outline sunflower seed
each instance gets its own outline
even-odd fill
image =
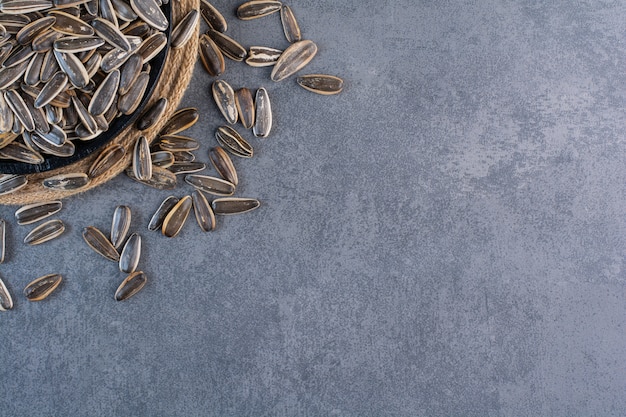
[[[46,201],[48,202],[36,203],[22,206],[15,212],[15,216],[18,225],[24,225],[36,222],[55,214],[61,210],[62,206],[61,201]]]
[[[137,140],[134,147],[132,166],[134,177],[141,181],[149,181],[152,175],[152,165],[149,144],[145,136],[140,136]]]
[[[52,7],[52,2],[48,0],[3,0],[0,4],[0,11],[7,14],[23,14],[45,10],[46,10]]]
[[[19,121],[24,127],[28,131],[33,131],[35,128],[33,117],[20,94],[14,90],[9,90],[4,92],[4,98],[16,117]]]
[[[229,124],[233,124],[237,122],[238,117],[233,88],[224,80],[216,80],[212,86],[212,91],[213,97],[218,108]]]
[[[131,211],[129,207],[124,205],[121,205],[116,207],[114,212],[112,221],[110,237],[110,241],[116,249],[119,249],[123,244],[128,232],[130,228],[131,220]]]
[[[162,97],[158,100],[147,110],[141,115],[137,122],[137,128],[141,131],[147,130],[155,124],[162,116],[166,110],[168,101],[167,98]]]
[[[0,158],[6,158],[25,163],[37,165],[44,162],[43,156],[37,152],[20,143],[13,142],[0,149]],[[0,195],[4,193],[2,190],[6,187],[0,185]],[[22,181],[16,179],[15,185]],[[11,192],[16,190],[6,191],[7,192]],[[24,187],[25,183],[20,185]]]
[[[37,85],[40,81],[40,74],[43,61],[45,54],[41,53],[36,53],[30,60],[27,68],[24,75],[24,82],[29,85]]]
[[[137,15],[126,1],[122,0],[112,0],[112,4],[118,18],[122,20],[131,22],[137,20]],[[140,20],[136,22],[146,24]]]
[[[328,95],[337,94],[343,90],[343,80],[340,78],[335,76],[320,74],[311,74],[309,75],[301,76],[297,77],[297,83],[302,87],[317,94]]]
[[[141,290],[145,285],[147,281],[147,277],[145,273],[141,271],[136,271],[127,276],[117,289],[115,293],[115,301],[123,301],[131,297]]]
[[[136,178],[133,172],[132,168],[127,168],[125,172],[130,178],[149,186],[154,188],[163,190],[166,189],[174,189],[177,184],[177,180],[175,175],[166,169],[156,166],[152,166],[152,177],[148,180],[140,180]]]
[[[198,10],[192,9],[176,26],[172,31],[171,36],[171,47],[174,49],[178,49],[185,45],[187,41],[191,38],[194,33],[195,29],[198,24],[199,19],[199,15]]]
[[[225,69],[225,63],[222,52],[211,38],[208,35],[204,34],[199,37],[199,55],[204,68],[211,76],[216,77],[222,74]]]
[[[5,99],[3,94],[0,94],[0,132],[4,134],[5,133],[10,132],[13,122],[13,114]]]
[[[54,124],[49,126],[52,128],[47,132],[37,131],[36,134],[49,143],[53,146],[60,147],[64,145],[67,140],[67,136],[66,132],[57,125]]]
[[[119,111],[123,114],[127,115],[131,114],[136,110],[140,103],[148,86],[149,78],[149,73],[141,72],[135,82],[130,88],[126,94],[119,97],[117,105]]]
[[[46,52],[52,49],[55,41],[64,36],[62,33],[52,30],[48,30],[41,33],[32,41],[31,45],[32,49],[36,52]]]
[[[99,53],[95,53],[86,61],[85,61],[84,65],[89,77],[93,80],[101,66],[102,61],[102,57]]]
[[[46,115],[47,120],[51,125],[60,124],[63,119],[63,109],[59,107],[50,104],[46,104],[44,108]]]
[[[162,150],[173,152],[180,151],[190,151],[195,150],[199,148],[199,143],[194,139],[183,136],[175,135],[164,135],[159,137],[159,139],[157,143],[158,147]]]
[[[122,272],[131,273],[135,271],[138,265],[140,257],[141,251],[141,237],[137,233],[133,233],[128,239],[120,255],[119,268]]]
[[[3,133],[0,134],[0,149],[5,147],[13,142],[18,136],[18,135],[10,131]],[[12,112],[11,115],[12,117]]]
[[[53,219],[46,222],[38,226],[28,233],[24,239],[25,244],[33,245],[37,245],[53,239],[61,235],[65,230],[65,225],[61,220],[57,219]]]
[[[58,51],[66,53],[75,53],[89,51],[93,50],[104,44],[104,40],[98,37],[64,37],[54,41],[53,48]]]
[[[6,246],[6,224],[5,220],[1,219],[0,220],[0,263],[3,263],[5,258]],[[0,308],[2,308],[1,303],[0,301]],[[0,298],[2,298],[2,295],[0,294]],[[0,293],[2,290],[0,287]]]
[[[236,41],[230,37],[218,31],[208,28],[210,29],[206,32],[220,49],[224,55],[231,59],[235,61],[242,61],[246,58],[247,54],[247,50]]]
[[[120,257],[119,254],[113,245],[100,230],[92,226],[84,227],[82,234],[83,238],[88,245],[90,247],[97,253],[106,258],[115,262],[119,262]]]
[[[110,0],[99,0],[99,8],[98,12],[101,17],[109,22],[118,29],[119,26],[115,11],[112,4]]]
[[[50,274],[39,278],[29,283],[24,290],[24,296],[30,301],[40,301],[44,299],[50,295],[60,284],[62,280],[62,276],[59,274]]]
[[[46,83],[39,94],[35,100],[34,104],[36,108],[40,108],[52,102],[58,95],[65,88],[67,84],[68,78],[66,74],[60,71],[59,71]]]
[[[243,3],[237,9],[237,17],[242,20],[248,20],[265,16],[277,12],[281,9],[282,4],[280,1],[262,0],[254,0]]]
[[[93,179],[103,174],[108,172],[124,158],[126,152],[124,147],[118,144],[114,144],[102,151],[94,161],[88,171],[88,176]]]
[[[96,122],[94,118],[82,102],[77,96],[73,95],[71,99],[73,106],[77,113],[78,117],[83,124],[86,129],[91,133],[95,133],[99,130]]]
[[[79,18],[68,13],[58,10],[53,10],[48,13],[56,18],[56,20],[52,28],[57,31],[66,35],[89,36],[93,36],[95,32],[93,28]]]
[[[253,155],[253,149],[249,143],[235,130],[229,126],[220,126],[217,130],[215,134],[218,143],[231,153],[234,155],[246,158],[251,158]]]
[[[104,40],[111,45],[124,51],[130,52],[131,46],[128,40],[122,32],[111,22],[102,18],[95,18],[91,23],[91,25],[97,34]]]
[[[89,185],[90,179],[86,174],[82,173],[68,173],[54,176],[44,179],[42,183],[44,187],[61,191],[77,190]]]
[[[136,14],[144,21],[152,27],[161,31],[165,31],[168,26],[168,21],[156,2],[153,0],[130,0],[130,5]]]
[[[171,166],[175,161],[173,153],[168,151],[158,151],[156,152],[152,152],[151,155],[152,164],[159,167],[163,168],[167,168]]]
[[[238,185],[238,178],[237,173],[233,164],[230,158],[226,152],[220,146],[212,148],[209,152],[209,157],[213,165],[219,174],[226,180],[236,186]]]
[[[162,224],[162,234],[168,237],[175,237],[181,230],[187,218],[192,207],[192,198],[188,195],[180,199],[173,208],[169,211]]]
[[[148,62],[157,55],[164,49],[167,44],[167,36],[161,32],[157,32],[145,39],[141,44],[137,50],[137,54],[141,56],[144,63]],[[148,0],[139,0],[142,1],[150,1]]]
[[[150,26],[146,23],[140,20],[136,20],[128,26],[121,31],[127,36],[136,36],[143,37],[151,32]]]
[[[237,214],[247,212],[255,209],[259,207],[260,203],[257,199],[247,198],[221,198],[213,200],[212,205],[213,210],[216,215],[226,215]]]
[[[160,229],[163,223],[163,221],[171,209],[178,203],[179,199],[173,196],[168,196],[160,205],[151,218],[148,226],[148,230],[153,231]]]
[[[0,279],[0,311],[5,311],[9,310],[13,308],[13,301],[11,296],[2,279]]]
[[[317,47],[315,43],[309,40],[303,40],[292,44],[283,52],[272,70],[271,77],[272,80],[278,82],[296,73],[310,62],[317,52]]]
[[[171,153],[174,157],[174,161],[177,162],[191,162],[195,161],[195,156],[192,152],[186,151],[176,151]]]
[[[41,81],[45,83],[49,81],[57,71],[61,70],[52,49],[45,53],[44,59],[41,70],[40,77]]]
[[[20,45],[26,45],[30,43],[34,40],[36,36],[49,28],[56,22],[56,18],[53,16],[47,16],[33,21],[22,28],[16,35],[16,39]]]
[[[134,54],[129,57],[122,67],[120,76],[120,80],[118,90],[119,94],[122,95],[126,94],[135,81],[138,75],[140,74],[142,65],[142,59],[138,54]]]
[[[285,36],[288,42],[293,43],[301,40],[301,31],[298,23],[294,15],[292,10],[289,6],[283,5],[280,11],[281,20]]]
[[[96,0],[90,0],[83,4],[87,13],[93,16],[97,16],[98,6],[98,1]]]
[[[233,194],[235,190],[235,185],[219,178],[195,174],[185,175],[185,182],[186,182],[194,187],[210,194],[224,196],[229,196]]]
[[[30,46],[19,46],[11,51],[11,53],[8,58],[4,61],[2,65],[6,68],[16,65],[29,59],[36,53]]]
[[[160,135],[171,135],[179,133],[189,128],[195,124],[199,118],[199,114],[197,108],[184,108],[176,111],[169,119],[166,123],[161,130]]]
[[[216,225],[215,217],[212,209],[209,203],[204,195],[201,191],[195,190],[192,194],[192,199],[195,217],[201,229],[206,232],[214,229]]]
[[[206,164],[199,162],[176,162],[166,168],[171,172],[175,174],[185,174],[198,172],[206,169]]]
[[[271,106],[268,93],[267,93],[266,89],[261,87],[256,91],[255,108],[256,117],[253,129],[253,134],[258,137],[267,137],[269,134],[272,127],[272,122],[273,120]]]
[[[244,127],[247,129],[252,128],[255,118],[255,107],[254,102],[251,91],[247,88],[241,88],[235,92],[235,102],[239,117],[239,119]]]
[[[221,13],[212,5],[206,0],[200,0],[200,9],[202,17],[209,26],[210,27],[220,32],[226,32],[227,28],[227,23],[225,19]]]
[[[103,57],[100,65],[102,70],[107,73],[122,66],[131,55],[134,52],[128,52],[118,49],[113,49],[105,54]]]
[[[102,115],[106,112],[113,102],[118,89],[120,78],[120,70],[113,70],[112,72],[108,73],[93,95],[88,107],[88,111],[92,116]]]
[[[27,108],[33,119],[35,130],[42,133],[46,134],[50,131],[50,127],[47,121],[44,109],[42,108],[35,108],[34,103],[34,99],[28,95],[24,95],[23,98]]]
[[[9,68],[5,68],[0,71],[0,89],[4,89],[10,86],[23,76],[27,69],[30,62],[26,61],[19,64]]]
[[[66,73],[72,84],[77,88],[84,88],[89,82],[89,76],[82,62],[73,54],[60,52],[55,50],[54,55],[61,70]]]

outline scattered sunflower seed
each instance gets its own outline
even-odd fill
[[[243,3],[237,9],[237,15],[239,19],[244,20],[248,20],[263,17],[273,13],[278,12],[281,8],[282,4],[280,1],[264,0],[254,0]]]
[[[212,205],[213,210],[216,215],[226,215],[237,214],[247,212],[255,209],[259,207],[260,203],[257,199],[247,198],[220,198],[213,200]]]
[[[55,214],[61,210],[62,206],[61,201],[46,201],[48,202],[36,203],[22,206],[15,212],[15,216],[18,225],[24,225],[34,223]]]
[[[9,310],[13,308],[13,301],[11,296],[2,279],[0,277],[0,311],[5,311]]]
[[[147,277],[145,273],[141,271],[136,271],[127,276],[117,289],[115,293],[115,301],[122,301],[127,299],[131,297],[141,290],[145,285],[147,281]]]
[[[128,273],[131,273],[135,271],[138,265],[141,253],[141,237],[138,233],[133,233],[128,239],[120,255],[119,266],[120,271]]]
[[[148,225],[148,230],[153,231],[160,229],[162,227],[163,221],[171,209],[178,203],[179,199],[173,196],[168,196],[160,205],[151,218]]]
[[[100,230],[92,226],[86,226],[83,230],[82,234],[83,238],[89,247],[90,247],[97,253],[106,258],[115,262],[118,262],[120,257],[116,249],[113,245]]]
[[[30,301],[40,301],[44,299],[50,295],[60,284],[62,280],[62,276],[59,274],[50,274],[39,278],[29,283],[24,290],[24,294],[26,298]]]
[[[25,244],[33,245],[37,245],[53,239],[61,235],[65,230],[65,225],[61,220],[57,219],[53,219],[46,222],[38,226],[31,231],[24,239]]]
[[[315,43],[309,40],[305,40],[293,43],[283,52],[273,68],[271,74],[271,80],[278,82],[294,74],[307,65],[317,53],[317,47]]]
[[[196,189],[192,194],[192,198],[194,213],[198,224],[202,230],[206,232],[214,229],[216,225],[215,217],[212,209],[208,201],[202,192]]]
[[[120,205],[115,208],[113,216],[110,237],[110,241],[116,249],[119,249],[125,241],[127,234],[130,228],[131,220],[131,211],[129,207],[124,205]]]
[[[192,207],[192,198],[188,195],[180,199],[168,213],[163,221],[162,228],[162,234],[168,237],[175,237],[181,230],[187,218]]]
[[[331,95],[340,93],[343,88],[343,80],[340,78],[335,76],[320,74],[309,74],[311,75],[298,76],[296,82],[302,87],[314,93],[325,95]]]

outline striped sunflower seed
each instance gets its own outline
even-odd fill
[[[331,95],[340,93],[343,88],[343,80],[340,78],[335,76],[320,74],[311,74],[297,77],[297,83],[302,87],[309,91],[319,94],[326,95]]]
[[[234,90],[232,88],[225,80],[217,80],[212,85],[212,91],[213,97],[218,108],[228,123],[233,124],[237,122],[238,116],[235,100]]]
[[[148,180],[139,180],[134,174],[132,168],[127,168],[125,172],[132,179],[154,188],[162,190],[167,189],[172,189],[176,188],[177,182],[176,175],[166,169],[156,166],[152,166],[152,177]]]
[[[38,226],[28,233],[24,239],[25,244],[33,245],[37,245],[46,242],[55,238],[61,235],[65,230],[65,225],[61,220],[57,219],[53,219],[46,222]]]
[[[254,125],[255,115],[255,107],[254,102],[251,91],[247,88],[240,88],[235,93],[235,102],[239,117],[242,124],[246,129],[250,129]]]
[[[229,126],[220,126],[216,131],[215,136],[219,144],[222,146],[232,154],[240,157],[249,158],[253,157],[253,148],[236,130]]]
[[[40,53],[36,53],[31,59],[26,70],[24,74],[24,82],[29,85],[37,85],[40,81],[40,77],[41,69],[45,55],[46,54]]]
[[[52,102],[58,95],[66,86],[68,81],[67,75],[63,72],[60,71],[54,74],[54,75],[43,87],[35,100],[34,104],[36,108],[40,108]]]
[[[66,73],[70,81],[76,88],[80,89],[86,87],[89,82],[89,75],[82,62],[72,53],[65,53],[54,50],[54,55],[61,70]]]
[[[113,103],[119,85],[120,77],[120,70],[112,70],[104,79],[94,93],[88,107],[88,111],[92,116],[103,115]]]
[[[216,215],[227,215],[243,213],[253,210],[259,207],[260,203],[257,199],[249,198],[220,198],[213,200],[212,205],[213,210]]]
[[[120,205],[115,208],[112,220],[110,239],[111,242],[116,249],[120,248],[124,242],[130,228],[131,220],[131,211],[129,207],[124,205]]]
[[[16,39],[20,45],[27,45],[33,41],[36,36],[49,28],[56,22],[56,18],[53,16],[47,16],[33,21],[28,24],[21,29],[16,35]]]
[[[202,17],[205,21],[209,27],[220,32],[226,32],[227,28],[227,22],[221,13],[212,5],[206,0],[200,0],[200,9]]]
[[[162,234],[168,237],[175,237],[181,230],[187,218],[192,207],[192,198],[188,195],[180,199],[173,208],[169,211],[162,224]]]
[[[118,109],[122,114],[129,115],[135,111],[139,105],[147,88],[149,80],[149,74],[145,72],[141,72],[134,83],[125,95],[119,97],[117,105]]]
[[[195,156],[192,152],[186,151],[176,151],[171,153],[174,157],[174,161],[177,162],[191,162],[195,161]]]
[[[212,209],[208,201],[202,192],[196,189],[192,194],[192,198],[194,213],[198,224],[202,230],[206,232],[214,229],[216,225],[215,217]]]
[[[137,54],[130,55],[122,66],[118,91],[120,95],[126,94],[130,88],[134,83],[141,71],[143,63],[142,57]]]
[[[197,108],[184,108],[176,111],[169,119],[166,123],[161,130],[160,135],[173,135],[181,132],[191,127],[197,122],[199,118],[199,114]]]
[[[50,274],[41,277],[29,283],[24,290],[24,296],[30,301],[40,301],[46,298],[59,286],[62,281],[62,276],[59,274]]]
[[[151,153],[152,164],[159,167],[163,168],[167,168],[171,166],[175,161],[173,153],[169,151],[157,151]]]
[[[44,163],[44,158],[40,153],[18,142],[13,142],[0,149],[0,158],[5,158],[34,165]],[[22,179],[16,178],[14,180],[16,185],[24,186],[25,183],[22,184]],[[0,180],[0,195],[3,193],[4,187],[2,182]],[[7,192],[15,191],[20,188],[17,188]]]
[[[182,151],[188,151],[197,150],[199,147],[199,143],[194,139],[188,137],[177,135],[161,135],[157,143],[158,146],[161,150],[173,152]]]
[[[9,87],[22,77],[26,71],[30,62],[25,61],[9,68],[3,68],[0,72],[0,89],[4,89]]]
[[[133,155],[132,166],[134,177],[141,181],[147,181],[151,179],[152,175],[152,164],[149,144],[147,138],[144,136],[140,136],[135,143]]]
[[[9,90],[4,92],[4,97],[8,105],[11,109],[16,118],[27,131],[33,131],[35,128],[34,120],[24,100],[19,93],[15,90]]]
[[[237,61],[243,61],[247,56],[247,50],[240,44],[232,38],[218,31],[209,28],[207,33],[215,43],[219,47],[223,54],[232,60]]]
[[[87,36],[93,36],[95,33],[94,29],[85,22],[79,18],[63,11],[59,10],[53,10],[48,12],[48,14],[54,16],[56,19],[52,28],[57,31],[66,35]]]
[[[219,178],[196,174],[190,174],[185,176],[185,182],[186,182],[194,187],[210,194],[222,196],[229,196],[233,194],[235,190],[235,185]]]
[[[301,41],[301,31],[299,25],[291,8],[287,5],[283,5],[280,11],[280,15],[284,33],[286,38],[288,42],[292,43],[296,42]]]
[[[62,206],[61,201],[45,201],[47,202],[36,203],[22,206],[15,212],[15,216],[18,225],[24,225],[34,223],[55,214],[61,210]]]
[[[135,271],[125,278],[124,280],[117,289],[115,293],[115,301],[123,301],[133,296],[143,288],[147,282],[147,277],[145,273],[141,271]]]
[[[193,9],[180,21],[172,31],[171,36],[171,47],[174,49],[178,49],[185,45],[192,36],[193,35],[198,24],[199,18],[200,16],[198,10]]]
[[[0,277],[0,311],[5,311],[9,310],[13,308],[13,301],[11,296],[9,292],[2,279]]]
[[[168,102],[167,98],[163,97],[158,100],[147,110],[141,115],[136,124],[137,128],[141,131],[147,130],[155,124],[159,120],[160,120],[165,111],[167,107]]]
[[[118,144],[114,144],[104,149],[93,162],[88,171],[88,176],[93,179],[98,177],[103,174],[108,172],[124,158],[126,151],[124,147]]]
[[[273,68],[271,74],[271,80],[278,82],[294,74],[307,65],[317,53],[317,47],[315,43],[309,40],[305,40],[293,43],[283,52]]]
[[[156,231],[162,227],[163,221],[171,209],[178,203],[179,199],[173,196],[168,196],[160,205],[151,218],[148,225],[148,230],[152,231]]]
[[[211,76],[216,77],[222,74],[225,69],[225,61],[222,52],[212,39],[208,35],[204,34],[200,36],[198,44],[199,46],[199,53],[200,59],[204,68]]]
[[[209,151],[209,157],[213,165],[218,173],[226,180],[236,186],[238,185],[238,177],[234,165],[232,161],[224,149],[218,146],[213,148]]]
[[[83,238],[89,247],[93,249],[97,253],[106,258],[115,262],[119,262],[120,257],[119,254],[113,245],[100,230],[93,226],[88,226],[83,229],[82,234]]]
[[[169,23],[167,19],[156,2],[155,0],[130,0],[130,5],[135,13],[144,21],[149,25],[157,30],[164,31],[167,29]]]
[[[201,171],[206,169],[206,164],[199,162],[175,162],[166,168],[171,172],[177,175],[184,174],[193,173]]]
[[[255,122],[253,128],[253,134],[258,137],[267,137],[271,131],[273,120],[271,106],[268,93],[265,88],[261,87],[256,91],[255,108]]]
[[[167,45],[167,37],[164,33],[160,32],[156,32],[143,41],[137,50],[137,54],[141,56],[144,63],[150,60],[160,53]],[[143,1],[148,1],[146,0],[140,0]]]
[[[105,43],[104,39],[97,37],[64,37],[54,41],[53,48],[59,52],[70,53],[77,53],[81,52],[94,50]]]
[[[80,189],[89,185],[90,179],[86,174],[82,173],[69,173],[58,175],[44,179],[42,183],[44,187],[51,189],[63,191],[75,190]]]
[[[281,8],[282,4],[280,1],[264,0],[254,0],[243,3],[237,9],[236,13],[238,18],[242,20],[249,20],[266,16],[273,13],[278,12]]]
[[[120,271],[128,273],[131,273],[135,271],[138,265],[141,253],[141,237],[138,233],[133,233],[128,239],[120,255],[119,266]]]

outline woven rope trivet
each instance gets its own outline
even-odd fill
[[[108,172],[92,180],[88,186],[78,190],[64,191],[51,190],[42,186],[42,179],[56,175],[77,172],[86,173],[93,162],[98,156],[101,150],[95,152],[75,163],[58,169],[35,174],[27,175],[28,183],[25,187],[11,194],[0,196],[0,204],[7,205],[20,205],[60,199],[91,189],[115,177],[131,163],[133,146],[137,138],[142,135],[152,141],[168,119],[176,110],[191,79],[192,74],[198,51],[198,28],[196,32],[182,49],[170,49],[163,69],[156,86],[145,108],[148,108],[161,97],[167,98],[168,102],[167,108],[163,116],[156,124],[146,131],[139,132],[133,124],[102,148],[118,143],[126,149],[125,159]],[[171,0],[172,14],[172,25],[179,21],[188,12],[199,7],[199,0]]]

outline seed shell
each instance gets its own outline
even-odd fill
[[[5,258],[6,246],[6,224],[5,220],[1,219],[0,220],[0,263],[3,263]],[[2,297],[0,294],[0,298]],[[1,304],[0,307],[1,309]]]
[[[268,93],[265,88],[261,87],[256,91],[255,110],[256,114],[255,123],[253,127],[253,134],[258,137],[267,137],[269,134],[272,127],[273,120],[271,106]]]
[[[171,172],[177,175],[184,174],[193,173],[201,171],[206,169],[206,164],[199,162],[175,162],[166,168]]]
[[[197,108],[182,108],[184,109],[177,110],[169,119],[161,130],[160,135],[173,135],[181,132],[191,127],[197,122],[199,118],[199,114]]]
[[[24,100],[20,94],[15,90],[9,90],[4,92],[4,97],[8,105],[25,130],[29,131],[33,131],[35,128],[33,117],[28,108]]]
[[[126,151],[124,147],[118,144],[114,144],[101,152],[89,169],[88,176],[93,179],[107,172],[124,158]]]
[[[167,29],[169,22],[161,10],[158,4],[155,0],[130,0],[130,5],[135,13],[144,21],[152,27],[161,31],[165,31]]]
[[[282,4],[280,1],[262,0],[254,0],[243,3],[237,9],[237,17],[242,20],[248,20],[262,17],[277,12],[281,9]]]
[[[104,79],[94,93],[89,104],[88,109],[89,113],[95,116],[104,114],[112,104],[115,98],[118,89],[120,78],[120,70],[112,70]]]
[[[119,111],[123,114],[128,115],[132,114],[138,107],[143,97],[149,82],[149,74],[145,72],[140,73],[135,82],[130,88],[128,92],[124,96],[119,97],[117,106]]]
[[[141,290],[145,285],[147,281],[147,277],[145,273],[141,271],[136,271],[127,276],[117,289],[115,293],[115,301],[122,301],[127,299],[131,297]]]
[[[236,186],[238,185],[238,177],[234,165],[232,161],[224,149],[218,146],[213,148],[209,152],[209,157],[213,165],[218,172],[223,178],[231,183]]]
[[[163,223],[163,221],[171,209],[178,203],[179,199],[173,196],[168,196],[160,205],[151,218],[148,226],[148,230],[153,231],[160,229]]]
[[[212,86],[212,91],[213,97],[218,108],[229,124],[233,124],[237,122],[238,116],[235,100],[234,90],[232,88],[225,80],[216,80]]]
[[[235,130],[229,126],[220,126],[216,131],[215,135],[218,143],[232,154],[240,157],[249,158],[253,157],[253,147]]]
[[[192,207],[192,198],[188,195],[180,199],[173,208],[169,211],[162,224],[162,234],[168,237],[175,237],[181,230],[187,218]]]
[[[167,98],[162,97],[158,100],[147,110],[141,115],[137,122],[137,128],[142,131],[146,130],[153,126],[163,115],[167,107],[168,102]]]
[[[243,213],[253,210],[259,207],[260,203],[257,199],[247,198],[221,198],[213,200],[212,205],[213,210],[216,215],[227,215]]]
[[[105,43],[103,39],[99,37],[66,37],[55,40],[53,45],[54,49],[61,52],[70,53],[76,53],[94,50]]]
[[[286,38],[288,42],[293,43],[301,40],[301,31],[299,25],[291,8],[287,5],[283,5],[280,11],[281,21],[283,28],[284,33]]]
[[[169,151],[157,151],[151,153],[152,164],[159,167],[163,168],[167,168],[171,166],[175,161],[173,153]]]
[[[185,182],[186,182],[194,187],[210,194],[222,196],[229,196],[233,194],[235,190],[235,185],[219,178],[196,174],[191,174],[185,176]]]
[[[18,225],[24,225],[36,222],[55,214],[61,210],[62,206],[61,201],[46,201],[48,202],[36,203],[22,206],[15,212],[15,216]]]
[[[335,76],[320,74],[311,74],[309,75],[299,76],[296,81],[299,85],[307,90],[318,94],[327,95],[339,94],[343,88],[343,80],[340,78]]]
[[[11,296],[2,279],[0,277],[0,311],[5,311],[9,310],[13,308],[13,301]]]
[[[227,22],[221,13],[212,5],[206,0],[200,0],[200,9],[202,17],[209,26],[210,27],[220,32],[226,32],[227,28]]]
[[[188,40],[192,37],[198,24],[199,18],[200,16],[197,10],[193,9],[180,21],[172,31],[171,38],[171,47],[174,49],[178,49],[185,45]]]
[[[44,187],[48,188],[62,191],[75,190],[85,187],[89,184],[90,180],[86,174],[82,173],[70,173],[66,174],[62,174],[51,177],[44,179],[42,183]]]
[[[50,274],[39,278],[29,283],[24,290],[24,294],[26,298],[30,301],[40,301],[44,299],[50,295],[60,284],[62,280],[62,276],[59,274]]]
[[[163,50],[167,44],[167,36],[161,32],[157,32],[145,39],[141,44],[137,50],[137,54],[141,56],[144,63],[148,62],[150,60]],[[142,1],[147,1],[145,0],[139,0]]]
[[[197,222],[201,229],[206,232],[214,229],[216,225],[215,217],[212,209],[208,201],[202,192],[198,190],[196,190],[192,193],[192,197],[194,212]]]
[[[141,253],[141,237],[138,233],[133,233],[128,239],[120,255],[119,268],[122,272],[131,273],[135,271],[138,265]]]
[[[66,74],[60,71],[59,71],[53,75],[53,76],[43,87],[35,100],[34,104],[36,108],[40,108],[52,102],[58,95],[61,91],[65,89],[68,81],[68,78]]]
[[[82,234],[83,238],[88,245],[90,247],[97,253],[106,258],[115,262],[118,262],[120,258],[119,254],[113,245],[100,230],[92,226],[84,227]]]
[[[20,143],[13,142],[0,149],[0,158],[6,158],[21,162],[32,164],[39,164],[45,161],[44,160],[43,156],[38,152]],[[3,194],[3,190],[11,184],[16,186],[20,185],[20,187],[26,185],[24,181],[26,177],[22,180],[20,175],[8,182],[8,177],[5,184],[5,179],[0,180],[0,195]],[[16,188],[15,190],[7,191],[5,192],[12,192],[20,188]]]
[[[240,44],[232,38],[218,31],[209,28],[207,33],[224,54],[229,58],[235,61],[243,61],[247,56],[247,50]]]
[[[222,74],[225,70],[225,61],[222,52],[212,39],[208,35],[204,34],[200,36],[198,44],[200,59],[205,69],[211,76],[216,77]]]
[[[24,239],[25,244],[33,245],[37,245],[45,242],[55,238],[61,235],[65,230],[65,225],[61,220],[57,219],[53,219],[46,222],[38,226],[28,233]]]
[[[110,237],[110,241],[117,250],[121,247],[125,240],[131,225],[131,211],[129,207],[124,205],[120,205],[115,208],[113,216]]]
[[[177,182],[176,175],[166,169],[156,166],[152,166],[152,177],[148,180],[140,180],[136,178],[133,172],[132,168],[127,168],[125,172],[132,179],[154,188],[163,190],[166,189],[172,189],[176,188]]]
[[[17,191],[27,185],[28,180],[26,176],[22,175],[16,175],[6,174],[0,176],[0,195],[8,194]],[[1,152],[0,156],[2,156]]]
[[[93,28],[79,18],[68,13],[58,10],[54,10],[47,12],[56,18],[53,29],[64,34],[82,36],[93,36],[95,33]]]
[[[271,80],[278,82],[296,73],[310,62],[317,52],[317,47],[315,43],[309,40],[305,40],[293,43],[283,52],[273,68],[271,74]]]
[[[148,141],[145,136],[140,136],[136,142],[134,148],[132,166],[134,177],[141,181],[148,181],[152,176],[152,163],[150,153],[150,149]]]
[[[61,52],[54,50],[54,55],[60,68],[66,73],[69,79],[74,86],[79,89],[86,87],[89,82],[89,75],[82,62],[74,54]]]
[[[118,90],[119,94],[122,95],[126,94],[130,88],[134,83],[139,74],[140,74],[143,61],[141,57],[135,53],[129,57],[123,65],[121,71],[120,80]]]
[[[246,129],[250,129],[254,125],[255,115],[255,109],[254,100],[251,91],[247,88],[240,88],[235,93],[235,99],[236,107],[238,112],[239,118],[242,124]]]
[[[7,88],[13,84],[24,75],[28,67],[29,63],[28,61],[25,61],[9,68],[3,68],[0,72],[0,89],[4,89]]]

